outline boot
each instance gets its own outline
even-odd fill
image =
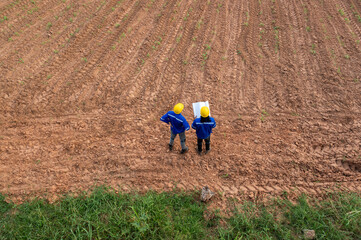
[[[181,150],[180,154],[184,154],[184,153],[188,152],[188,147],[186,147],[186,148]]]
[[[211,149],[210,146],[211,145],[206,145],[206,149],[205,154],[209,153]]]

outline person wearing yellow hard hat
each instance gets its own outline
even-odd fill
[[[214,119],[215,118],[210,117],[209,114],[209,108],[205,106],[204,105],[201,109],[201,116],[200,118],[196,118],[192,124],[192,128],[196,130],[198,147],[198,154],[201,155],[202,153],[202,148],[203,140],[205,141],[206,149],[205,154],[207,154],[210,150],[210,136],[212,132],[212,129],[216,127],[216,123]]]
[[[190,127],[188,123],[181,113],[185,106],[181,103],[177,103],[174,107],[173,111],[168,111],[165,115],[160,118],[160,120],[168,124],[170,123],[171,125],[171,135],[169,145],[169,150],[172,151],[175,137],[179,134],[181,146],[182,147],[181,154],[182,154],[188,151],[188,147],[186,145],[186,140],[185,131],[189,131]]]

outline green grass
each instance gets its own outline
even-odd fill
[[[346,193],[338,193],[330,194],[326,200],[320,201],[302,196],[294,204],[286,198],[271,201],[264,204],[256,204],[251,202],[237,203],[229,212],[231,217],[222,217],[220,211],[211,211],[206,209],[206,204],[198,201],[199,192],[187,193],[177,191],[160,193],[150,192],[143,195],[136,193],[127,194],[119,193],[112,189],[101,187],[95,189],[90,193],[83,193],[76,197],[67,195],[51,205],[45,200],[37,199],[18,205],[6,202],[4,196],[0,194],[0,239],[303,239],[302,229],[315,229],[317,239],[358,239],[361,234],[361,198],[358,194]]]
[[[108,191],[104,188],[96,188],[90,196],[84,194],[77,197],[66,196],[54,204],[50,204],[43,200],[34,200],[18,206],[4,202],[4,198],[0,197],[0,239],[126,239],[156,239],[174,237],[180,239],[189,239],[206,238],[206,226],[203,217],[204,206],[194,201],[191,196],[180,193],[164,193],[158,194],[150,192],[143,196],[136,194],[118,194],[114,191]]]
[[[305,196],[301,196],[295,205],[287,200],[276,200],[271,204],[266,206],[262,205],[258,205],[249,202],[234,210],[232,219],[231,217],[227,224],[227,228],[222,228],[218,230],[221,239],[302,239],[302,235],[303,229],[310,229],[315,230],[317,239],[360,239],[361,233],[361,198],[355,194],[344,194],[340,193],[336,194],[331,194],[327,200],[319,201],[309,199]]]

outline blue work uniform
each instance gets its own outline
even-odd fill
[[[170,111],[160,118],[160,120],[166,123],[171,123],[171,130],[173,134],[178,134],[189,130],[190,128],[189,124],[188,123],[184,117],[180,114],[177,114],[173,112],[175,111]]]
[[[201,122],[201,118],[196,118],[192,124],[192,128],[196,130],[197,137],[200,139],[205,139],[209,138],[210,134],[212,133],[212,129],[216,127],[216,123],[214,119],[215,118],[209,117],[209,121],[205,122]]]

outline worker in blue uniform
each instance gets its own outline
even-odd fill
[[[186,138],[185,131],[189,131],[190,127],[188,123],[181,113],[185,106],[181,103],[177,103],[174,108],[173,111],[168,111],[165,115],[160,118],[160,120],[168,124],[170,123],[171,125],[171,135],[169,145],[169,150],[172,151],[175,137],[179,134],[180,140],[181,145],[182,149],[180,153],[182,154],[188,151],[188,147],[186,145]]]
[[[205,154],[207,154],[210,150],[210,136],[212,132],[212,129],[216,127],[216,123],[214,119],[215,118],[210,117],[209,114],[209,108],[205,106],[201,108],[201,116],[200,118],[196,118],[192,124],[192,128],[196,130],[198,147],[198,154],[201,155],[202,153],[202,148],[203,140],[205,141],[206,149]]]

